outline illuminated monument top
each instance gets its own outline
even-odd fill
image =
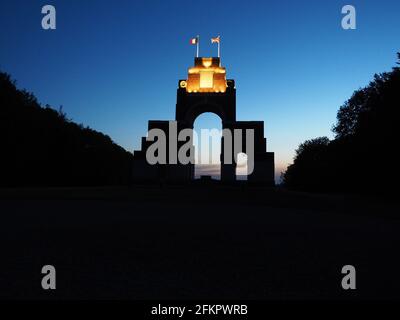
[[[226,69],[220,65],[220,57],[213,57],[209,58],[203,57],[196,57],[194,66],[188,69],[188,76],[187,80],[180,81],[180,88],[186,88],[187,93],[222,93],[226,92],[227,85],[226,74]]]

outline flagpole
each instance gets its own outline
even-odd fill
[[[220,59],[220,41],[218,41],[218,56]]]
[[[199,35],[197,35],[197,47],[196,56],[198,59],[199,55],[199,43],[200,39],[199,41]]]

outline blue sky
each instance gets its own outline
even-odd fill
[[[173,119],[174,115],[178,80],[186,78],[187,68],[193,64],[195,48],[189,45],[189,39],[197,34],[201,36],[201,56],[216,55],[216,47],[210,44],[210,37],[221,34],[222,63],[227,69],[228,78],[235,79],[237,90],[237,120],[265,120],[265,134],[268,140],[268,148],[276,153],[277,174],[291,161],[297,145],[307,139],[324,135],[332,137],[331,129],[339,107],[358,88],[368,84],[374,73],[389,71],[396,61],[396,52],[400,51],[400,1],[262,1],[147,1],[71,0],[67,1],[1,0],[0,5],[0,69],[11,74],[19,86],[35,93],[42,104],[49,104],[57,108],[61,104],[71,119],[107,134],[116,142],[131,151],[139,146],[141,136],[145,135],[148,119]],[[46,4],[55,5],[57,12],[57,30],[47,32],[41,28],[41,7]],[[354,5],[357,11],[357,30],[343,30],[341,26],[341,8],[346,4]],[[215,120],[206,115],[199,119],[202,126],[215,125]]]

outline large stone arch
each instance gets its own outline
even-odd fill
[[[195,67],[189,70],[187,79],[179,80],[178,84],[175,117],[178,132],[185,129],[193,129],[194,121],[203,113],[210,112],[219,116],[222,122],[222,129],[239,130],[244,134],[247,129],[254,131],[254,144],[253,148],[254,170],[248,177],[248,182],[260,183],[274,185],[274,154],[267,151],[266,139],[264,137],[264,121],[236,121],[236,90],[234,80],[225,80],[225,69],[220,67],[220,58],[195,58]],[[146,163],[145,154],[150,143],[143,136],[140,150],[134,152],[134,180],[184,182],[191,181],[194,177],[194,163],[184,164],[176,164],[168,162],[167,164],[153,166]],[[221,149],[221,181],[226,182],[232,182],[236,180],[236,164],[225,160],[224,138],[222,138]],[[206,69],[212,67],[218,69],[214,77],[214,84],[213,88],[197,86],[202,82],[197,71]],[[149,121],[149,129],[160,129],[168,135],[170,121]],[[243,152],[249,155],[248,145],[243,144],[241,150],[233,151],[232,156],[227,154],[227,159],[236,157],[235,153]],[[167,143],[174,140],[177,136],[168,136]],[[177,141],[178,148],[186,142]]]

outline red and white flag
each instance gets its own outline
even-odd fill
[[[212,44],[217,43],[218,45],[218,57],[220,57],[220,37],[219,35],[216,37],[211,38],[211,42]]]
[[[211,43],[218,43],[219,45],[220,41],[220,36],[215,37],[211,38]]]
[[[194,45],[198,44],[198,37],[196,37],[191,39],[190,40],[190,44],[193,45]]]
[[[198,35],[194,38],[190,39],[190,44],[192,45],[196,45],[196,57],[199,57],[199,35]]]

